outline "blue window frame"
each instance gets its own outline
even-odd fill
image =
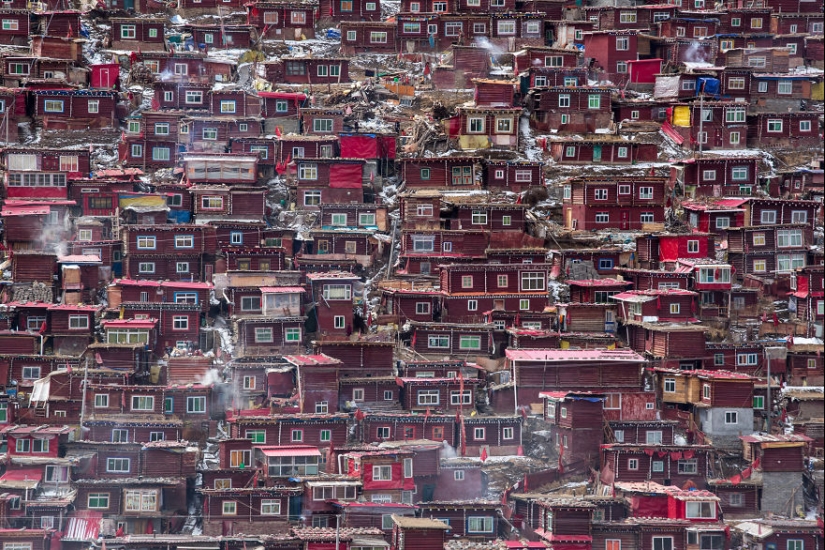
[[[614,265],[614,263],[612,259],[600,259],[599,262],[599,268],[600,270],[604,270],[613,269]]]

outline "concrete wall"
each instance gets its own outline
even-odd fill
[[[699,424],[702,430],[711,440],[714,447],[729,450],[739,450],[741,446],[740,435],[748,434],[753,432],[753,408],[744,408],[717,407],[705,409],[699,409]],[[737,412],[737,424],[726,424],[726,412]]]
[[[788,517],[794,517],[796,508],[804,505],[802,472],[762,472],[763,483],[761,507],[762,515],[769,512]]]

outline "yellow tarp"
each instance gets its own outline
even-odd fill
[[[458,140],[459,148],[462,149],[485,149],[491,147],[491,143],[489,137],[486,135],[461,135]]]
[[[821,101],[825,100],[825,81],[821,81],[813,84],[812,87],[812,100],[817,101]]]
[[[166,197],[159,195],[148,195],[144,196],[119,196],[119,207],[123,209],[130,206],[133,207],[141,207],[145,208],[147,207],[162,208],[167,206]]]
[[[689,106],[676,106],[673,111],[673,120],[672,124],[675,126],[684,127],[690,127],[690,110]]]

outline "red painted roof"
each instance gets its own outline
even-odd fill
[[[131,328],[146,328],[150,329],[155,327],[157,323],[156,319],[121,319],[115,320],[103,321],[101,324],[106,328],[116,328],[120,327]]]
[[[43,468],[25,468],[21,469],[7,470],[0,478],[0,484],[4,481],[38,481],[42,480],[43,472]]]

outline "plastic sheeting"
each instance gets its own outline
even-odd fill
[[[655,80],[654,91],[654,98],[657,99],[674,98],[678,97],[679,90],[680,76],[657,76]]]
[[[374,159],[380,157],[380,143],[375,134],[371,134],[351,135],[343,134],[339,137],[340,142],[341,158]]]
[[[720,82],[717,78],[701,77],[698,80],[698,89],[702,92],[706,94],[713,95],[719,95],[720,91]]]
[[[330,188],[343,189],[341,188],[352,189],[360,189],[363,184],[363,170],[361,164],[349,163],[338,163],[330,165]]]
[[[634,517],[668,517],[668,499],[660,496],[654,497],[649,497],[638,495],[633,495],[631,501],[632,508]]]

